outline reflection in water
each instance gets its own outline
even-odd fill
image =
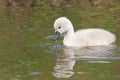
[[[55,76],[57,78],[68,78],[74,75],[75,73],[73,69],[74,65],[75,65],[75,61],[82,60],[88,60],[89,63],[110,63],[110,61],[103,60],[106,58],[113,57],[114,57],[115,51],[114,51],[115,49],[114,48],[116,47],[112,46],[99,46],[97,47],[89,47],[81,48],[65,47],[63,49],[63,54],[59,53],[58,51],[57,53],[56,64],[54,68],[53,76]],[[113,58],[109,58],[111,59]]]
[[[57,53],[56,63],[56,67],[55,65],[53,75],[58,78],[68,78],[72,76],[73,74],[74,76],[73,67],[75,63],[75,61],[69,59],[74,58],[74,54],[73,53],[69,53],[64,50],[64,54]]]
[[[33,75],[38,75],[42,73],[40,72],[31,72],[28,74]]]

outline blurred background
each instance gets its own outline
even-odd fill
[[[117,27],[119,26],[120,18],[120,9],[119,4],[120,6],[120,1],[118,0],[0,0],[0,10],[1,26],[7,24],[11,23],[18,28],[25,27],[42,27],[40,26],[46,27],[45,24],[50,24],[46,26],[49,28],[52,26],[54,19],[61,16],[65,16],[71,19],[71,20],[74,24],[74,25],[76,28],[79,24],[79,28],[88,27],[104,27],[108,26],[108,28]]]

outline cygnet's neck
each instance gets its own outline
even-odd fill
[[[71,22],[69,25],[66,25],[69,27],[68,32],[67,30],[65,37],[64,35],[63,44],[67,46],[72,46],[75,39],[75,36],[73,26]]]

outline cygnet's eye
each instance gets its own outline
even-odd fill
[[[57,27],[60,29],[61,29],[61,27]]]

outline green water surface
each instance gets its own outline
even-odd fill
[[[119,16],[120,10],[119,3],[112,3],[117,6],[108,7],[104,7],[98,6],[94,7],[86,6],[83,4],[79,6],[75,4],[71,5],[67,5],[65,9],[64,10],[58,7],[52,9],[46,6],[43,7],[39,6],[35,7],[31,9],[8,9],[8,8],[0,10],[0,65],[0,80],[120,80],[120,33]],[[51,41],[51,37],[54,33],[53,24],[55,19],[61,16],[65,16],[69,18],[72,22],[75,28],[75,30],[86,28],[102,28],[107,30],[115,34],[117,38],[116,45],[102,46],[91,47],[83,48],[68,48],[63,46],[62,42],[62,38],[60,38],[57,42]]]

